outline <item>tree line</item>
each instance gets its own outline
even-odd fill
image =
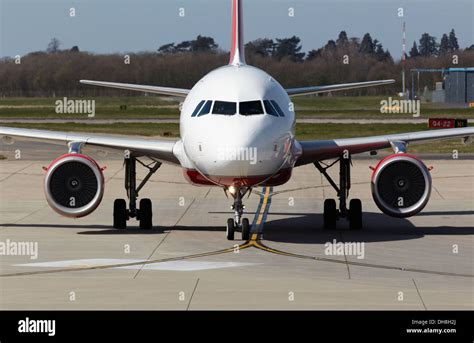
[[[271,57],[280,61],[283,59],[288,59],[295,62],[301,62],[314,59],[321,55],[323,51],[332,51],[352,45],[361,53],[377,56],[381,60],[391,59],[391,55],[388,51],[383,49],[382,45],[377,39],[373,39],[369,33],[366,33],[361,41],[357,38],[353,38],[349,39],[345,31],[341,31],[336,41],[330,39],[325,46],[319,49],[309,51],[307,54],[301,51],[302,49],[301,39],[296,36],[272,39],[267,38],[257,39],[246,44],[246,53],[249,55],[256,55],[262,57]],[[158,49],[158,53],[163,54],[175,54],[191,52],[212,52],[217,53],[222,52],[212,37],[199,36],[195,40],[185,41],[178,43],[169,43],[162,46]]]
[[[300,62],[317,58],[325,51],[332,51],[343,48],[352,47],[360,53],[374,56],[379,60],[391,60],[392,56],[388,50],[384,49],[380,41],[367,33],[360,39],[356,37],[349,38],[346,31],[341,31],[336,40],[329,40],[322,48],[310,50],[308,53],[301,52],[302,48],[300,37],[293,36],[288,38],[281,38],[273,39],[265,38],[252,41],[246,44],[246,49],[247,53],[264,57],[272,57],[280,60],[287,58],[296,62]],[[414,58],[420,56],[437,56],[461,50],[460,49],[454,28],[448,34],[444,33],[439,44],[435,37],[427,33],[423,33],[420,38],[418,45],[415,40],[407,58]],[[165,44],[158,49],[158,53],[163,54],[173,54],[187,52],[220,52],[219,47],[212,37],[199,36],[195,40],[185,41],[177,44],[173,43]],[[474,50],[474,44],[465,49],[470,50]]]
[[[419,45],[418,46],[415,40],[409,53],[409,58],[415,58],[421,56],[427,57],[428,56],[438,56],[457,51],[460,49],[456,35],[453,28],[448,34],[444,33],[439,43],[437,42],[436,37],[432,36],[427,33],[423,33],[419,41]],[[474,44],[469,47],[465,50],[474,50]]]
[[[77,80],[84,79],[190,88],[203,76],[210,71],[228,62],[228,52],[222,50],[212,37],[198,36],[193,40],[167,44],[160,47],[154,52],[146,52],[125,54],[94,54],[80,51],[79,47],[75,46],[69,49],[60,49],[61,43],[56,39],[52,39],[45,51],[34,52],[19,58],[4,58],[0,60],[0,96],[90,96],[126,94],[140,95],[137,93],[80,85]],[[381,42],[367,33],[361,38],[349,37],[345,31],[341,31],[335,40],[330,40],[322,47],[303,53],[301,39],[295,36],[275,39],[265,38],[252,41],[246,44],[246,57],[248,62],[268,72],[285,87],[293,87],[353,82],[392,78],[398,81],[392,86],[370,88],[344,92],[341,94],[393,94],[400,91],[402,63],[393,59],[390,52],[384,48]],[[470,67],[474,66],[474,45],[464,49],[459,47],[455,32],[452,30],[441,38],[440,42],[427,33],[423,34],[418,43],[414,42],[413,46],[405,62],[406,71],[412,68],[431,68]],[[422,74],[421,80],[422,85],[433,86],[435,81],[440,81],[440,74]],[[453,65],[452,54],[458,55],[458,64]]]

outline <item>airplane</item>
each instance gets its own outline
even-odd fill
[[[59,214],[74,218],[83,217],[93,212],[101,202],[104,191],[104,176],[98,163],[82,151],[86,149],[109,149],[124,153],[125,188],[128,200],[115,199],[113,209],[113,226],[117,229],[126,229],[129,218],[137,218],[141,229],[152,229],[152,203],[150,199],[141,199],[137,205],[140,190],[164,162],[182,168],[184,176],[192,185],[221,187],[233,200],[234,217],[227,220],[226,235],[228,240],[233,240],[235,231],[241,231],[242,239],[249,240],[250,232],[249,220],[243,217],[244,211],[243,198],[258,186],[277,186],[285,184],[290,178],[294,168],[312,163],[336,191],[338,201],[329,198],[324,201],[324,229],[334,230],[339,219],[348,219],[350,230],[362,229],[362,204],[360,199],[353,198],[348,202],[351,179],[351,157],[356,154],[392,148],[394,153],[381,160],[373,170],[371,184],[373,199],[380,210],[389,216],[406,218],[415,215],[425,207],[430,197],[432,182],[429,168],[418,158],[407,153],[407,145],[446,139],[461,139],[467,144],[474,135],[474,127],[436,130],[366,137],[323,140],[299,141],[295,138],[295,116],[290,97],[391,84],[395,80],[384,80],[286,89],[266,72],[246,63],[244,49],[242,0],[232,0],[231,48],[229,64],[212,71],[199,80],[192,89],[187,89],[86,80],[80,80],[82,84],[129,90],[184,98],[180,116],[180,139],[174,141],[158,139],[144,139],[17,128],[0,127],[0,135],[6,143],[16,139],[51,142],[68,145],[68,152],[57,158],[46,168],[44,187],[47,202]],[[138,185],[136,175],[137,162],[149,170],[146,176]],[[339,185],[330,176],[326,170],[339,163]]]

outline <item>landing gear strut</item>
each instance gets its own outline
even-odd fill
[[[231,207],[232,210],[234,210],[234,218],[229,218],[227,222],[226,233],[228,240],[233,240],[235,230],[240,229],[242,233],[242,240],[249,240],[250,236],[250,227],[249,220],[246,218],[242,219],[243,213],[245,207],[242,202],[242,198],[244,197],[247,192],[251,192],[251,188],[243,187],[241,188],[234,188],[232,192],[230,190],[229,193],[234,197],[234,203]]]
[[[352,162],[349,154],[345,154],[331,164],[326,164],[322,165],[321,162],[315,162],[314,165],[327,180],[335,190],[336,190],[339,202],[339,209],[336,208],[336,201],[333,199],[326,199],[324,203],[324,229],[335,229],[337,220],[340,218],[348,218],[349,224],[351,230],[360,230],[362,227],[362,205],[360,199],[352,199],[349,204],[349,208],[347,208],[347,199],[349,195],[349,191],[351,186],[350,175],[350,170]],[[339,162],[340,166],[339,179],[339,187],[334,181],[327,172],[327,169]]]
[[[137,208],[137,200],[139,192],[148,181],[153,174],[161,167],[161,162],[151,159],[152,163],[146,164],[133,156],[127,156],[124,161],[125,169],[125,187],[129,202],[129,206],[128,210],[126,200],[122,199],[116,199],[114,203],[114,217],[113,226],[117,229],[125,229],[127,225],[127,221],[131,218],[135,218],[140,221],[140,229],[150,229],[153,227],[152,222],[152,203],[150,199],[140,199],[139,208]],[[148,173],[137,187],[136,176],[136,162],[139,162],[143,166],[148,169]]]

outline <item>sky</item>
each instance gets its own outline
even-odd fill
[[[0,0],[0,57],[22,55],[35,51],[44,50],[53,36],[59,39],[64,50],[76,45],[82,50],[97,53],[122,53],[146,51],[155,51],[163,44],[193,39],[199,34],[213,37],[223,50],[229,50],[230,40],[230,22],[231,0]],[[344,29],[350,37],[362,37],[367,31],[388,49],[396,60],[400,58],[402,41],[402,21],[406,21],[408,52],[414,40],[418,41],[423,32],[428,32],[439,40],[443,34],[454,28],[462,48],[474,44],[474,0],[408,0],[404,1],[384,0],[246,0],[244,4],[244,38],[246,42],[259,38],[281,38],[295,35],[301,38],[304,52],[321,47],[330,39],[336,39],[339,32]],[[404,8],[404,18],[398,16],[398,8]],[[70,8],[75,8],[75,17],[70,17]],[[289,16],[290,8],[294,9],[294,16]],[[179,15],[183,8],[184,16]]]

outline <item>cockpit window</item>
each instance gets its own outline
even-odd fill
[[[263,105],[261,100],[254,100],[256,101],[239,102],[239,113],[244,116],[259,115],[266,113],[276,117],[284,117],[285,115],[281,108],[275,100],[263,100]],[[235,115],[237,111],[237,103],[233,102],[219,101],[203,100],[199,102],[191,116],[194,117],[198,117],[210,114],[212,108],[212,114],[223,115]]]
[[[212,106],[212,101],[210,100],[208,100],[204,105],[197,116],[199,117],[204,115],[209,114]]]
[[[278,113],[269,100],[263,100],[265,108],[267,114],[277,117],[280,115]]]
[[[240,114],[246,116],[251,115],[255,115],[264,114],[264,113],[261,101],[249,101],[247,102],[240,102],[239,105],[239,110]]]
[[[235,115],[236,113],[236,103],[234,102],[214,101],[214,106],[212,112],[213,114],[228,115]]]
[[[274,107],[280,116],[283,117],[286,115],[284,113],[278,104],[275,100],[271,100],[271,102]]]
[[[192,117],[195,117],[199,112],[199,111],[205,102],[205,100],[202,100],[197,106],[192,114]]]

